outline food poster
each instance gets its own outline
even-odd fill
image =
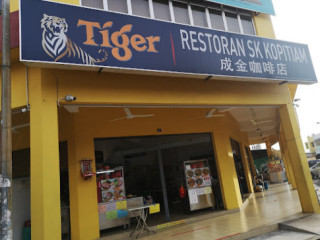
[[[119,177],[121,178],[105,179],[100,181],[100,184],[102,199],[103,202],[113,202],[126,199],[124,185],[124,181],[123,177]]]
[[[211,186],[210,172],[208,167],[200,167],[202,168],[197,168],[193,169],[189,168],[186,169],[187,187],[190,188],[196,188],[208,186]]]

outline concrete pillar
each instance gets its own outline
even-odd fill
[[[280,116],[285,138],[285,141],[287,146],[296,183],[301,205],[303,212],[311,212],[320,213],[320,209],[319,204],[317,197],[311,177],[303,145],[301,138],[297,120],[294,109],[292,103],[290,103],[281,106],[279,110]]]
[[[240,145],[240,146],[242,158],[242,162],[244,167],[245,172],[245,176],[247,183],[249,193],[253,193],[254,192],[253,188],[252,177],[249,166],[249,161],[248,157],[246,153],[245,146],[242,142]]]
[[[240,191],[239,183],[237,175],[231,146],[230,139],[227,133],[227,129],[224,129],[223,124],[218,128],[214,129],[213,136],[215,153],[216,155],[216,161],[219,177],[224,204],[225,208],[229,210],[230,209],[235,209],[240,207],[242,203],[242,199]]]
[[[285,137],[281,126],[280,131],[280,139],[279,141],[280,147],[283,152],[283,158],[286,165],[288,179],[290,184],[291,184],[292,188],[293,189],[297,189],[296,181],[294,175],[292,166],[290,156],[286,143]]]
[[[44,78],[40,69],[30,68],[30,80],[29,84],[30,92],[30,144],[31,156],[30,167],[31,189],[31,223],[32,221],[31,235],[32,239],[39,239],[54,240],[61,239],[61,225],[60,202],[60,189],[59,150],[58,127],[57,101],[56,92],[56,83],[55,79],[48,78]]]
[[[256,169],[253,158],[251,152],[250,148],[248,146],[248,153],[249,163],[251,166],[253,172],[253,176],[252,176],[253,178],[256,177],[257,173],[256,175]]]
[[[80,173],[80,160],[84,159],[84,158],[93,160],[93,168],[95,171],[94,139],[88,134],[87,134],[85,125],[81,124],[81,119],[84,117],[78,116],[81,112],[72,115],[71,120],[73,122],[72,127],[72,135],[68,143],[68,159],[69,179],[70,211],[71,233],[72,239],[81,240],[94,239],[98,239],[100,235],[99,230],[98,202],[97,197],[96,177],[94,177],[90,180],[84,180]]]
[[[270,162],[270,160],[274,160],[272,158],[273,155],[271,147],[272,146],[269,140],[266,140],[265,144],[266,143],[267,154]]]
[[[292,184],[291,176],[290,174],[289,167],[287,163],[288,160],[286,158],[282,145],[279,140],[280,149],[282,158],[282,162],[283,161],[285,167],[287,179],[288,179],[288,183],[291,184]]]

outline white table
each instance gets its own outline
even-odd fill
[[[145,210],[151,206],[155,204],[148,204],[150,205],[145,205],[137,207],[128,208],[128,211],[133,213],[137,221],[137,225],[136,228],[130,235],[131,238],[138,238],[140,234],[144,231],[150,232],[155,234],[155,231],[150,230],[146,222],[148,214],[148,211]]]

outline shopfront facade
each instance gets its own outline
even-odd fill
[[[90,57],[81,54],[75,58],[87,58],[88,66],[73,59],[69,63],[58,61],[75,53],[79,43],[71,43],[69,52],[58,58],[51,57],[59,48],[54,49],[39,40],[41,51],[32,55],[32,45],[38,42],[23,41],[28,31],[24,26],[20,32],[22,38],[20,48],[27,49],[23,54],[30,54],[35,58],[26,59],[25,55],[19,60],[18,46],[12,50],[12,108],[18,111],[23,108],[31,111],[24,114],[18,113],[13,115],[13,126],[17,131],[13,136],[13,147],[14,151],[30,148],[30,182],[32,239],[61,239],[60,189],[61,151],[58,144],[66,141],[67,151],[66,170],[68,174],[71,239],[98,239],[100,234],[96,175],[88,180],[81,175],[80,159],[92,159],[92,169],[96,173],[97,143],[99,139],[116,139],[193,135],[204,134],[210,138],[213,155],[219,180],[224,209],[228,210],[240,208],[242,204],[242,193],[253,193],[252,175],[253,163],[248,148],[250,144],[279,140],[285,157],[290,182],[298,191],[303,212],[319,212],[319,206],[308,169],[292,102],[300,75],[296,77],[294,72],[290,83],[290,74],[286,77],[259,77],[255,71],[247,75],[243,72],[238,76],[221,73],[208,73],[196,61],[178,50],[171,51],[174,40],[171,35],[167,43],[171,63],[168,64],[161,53],[155,58],[148,56],[160,52],[157,44],[164,38],[153,33],[148,35],[141,33],[143,21],[155,21],[146,18],[159,18],[156,24],[171,26],[165,12],[150,10],[166,1],[126,1],[124,6],[118,1],[107,0],[90,7],[122,12],[122,7],[126,6],[128,15],[134,15],[139,13],[147,19],[130,16],[129,20],[121,20],[129,25],[131,18],[140,31],[133,32],[123,29],[131,38],[128,51],[121,49],[109,49],[107,44],[119,46],[124,42],[116,42],[109,29],[114,23],[118,32],[127,24],[117,25],[116,20],[127,16],[121,13],[112,13],[112,20],[97,24],[94,16],[88,15],[77,25],[86,30],[85,40],[90,47],[98,43],[92,31],[99,30],[108,55],[100,55],[99,61],[105,57],[112,59],[109,66],[98,67],[89,65]],[[259,56],[259,47],[254,45],[251,35],[256,35],[271,42],[274,37],[270,16],[265,13],[254,14],[254,10],[240,10],[233,7],[234,12],[222,11],[224,29],[238,33],[234,43],[229,42],[230,49],[224,39],[220,37],[221,51],[249,56],[241,47],[241,35],[244,41],[252,42],[252,54]],[[179,32],[184,40],[179,48],[196,52],[203,51],[205,45],[196,45],[194,38],[196,29],[187,29],[198,25],[198,44],[203,40],[208,28],[218,29],[208,22],[202,27],[199,15],[191,14],[190,22],[183,22],[185,31]],[[243,126],[240,116],[246,117],[245,111],[249,111],[252,121],[257,121],[258,112],[272,108],[279,120],[272,132],[253,134],[251,129]],[[175,5],[192,13],[193,6],[183,1],[168,1],[169,10],[168,14],[171,21],[179,23],[181,15],[174,15]],[[88,6],[90,1],[62,1],[69,10],[77,7],[77,11],[94,11],[77,5]],[[200,4],[197,9],[203,9],[207,20],[219,15],[216,9]],[[37,13],[47,17],[53,16],[56,3],[47,2],[43,5],[52,4],[52,9]],[[301,48],[295,56],[296,64],[303,64],[305,54],[301,54]],[[185,58],[183,63],[177,71],[170,64]],[[142,15],[145,11],[135,6],[148,6],[150,12]],[[14,2],[11,7],[14,15],[18,9],[18,3]],[[39,29],[44,29],[46,22],[39,22]],[[306,78],[307,84],[317,79]],[[206,44],[207,51],[215,45]],[[222,62],[216,69],[223,71]],[[61,18],[52,20],[64,24]],[[270,47],[269,59],[274,56]],[[124,65],[117,66],[116,59]],[[43,55],[54,60],[42,59]],[[239,111],[239,115],[234,115],[232,111]],[[65,96],[73,96],[77,99],[70,99]],[[102,161],[109,164],[105,156]],[[239,173],[243,181],[239,183]],[[236,20],[236,25],[232,25],[233,20]],[[238,26],[234,30],[231,26]],[[130,61],[134,62],[131,68]],[[125,55],[126,61],[122,61]]]

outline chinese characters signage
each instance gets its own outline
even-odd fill
[[[273,15],[275,14],[272,2],[272,0],[207,0],[209,1],[216,2],[222,4],[239,8],[246,9],[252,11],[264,13]]]
[[[20,19],[21,34],[20,41],[21,60],[35,64],[55,64],[67,68],[76,66],[84,68],[89,67],[123,69],[138,71],[152,71],[194,75],[206,77],[215,76],[252,81],[263,80],[296,82],[309,84],[317,81],[308,48],[306,45],[226,32],[171,23],[132,16],[45,1],[23,0],[21,4]]]

